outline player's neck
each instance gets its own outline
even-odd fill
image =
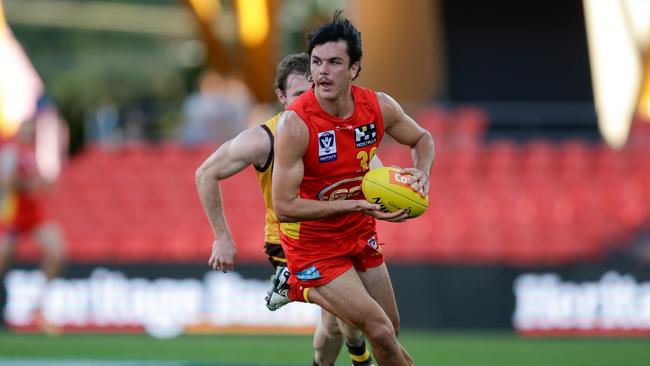
[[[316,98],[320,106],[326,113],[330,115],[341,119],[345,119],[350,117],[354,112],[354,101],[351,89],[347,91],[340,96],[335,99],[329,99],[323,98],[317,93],[315,93]]]

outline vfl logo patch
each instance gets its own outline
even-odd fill
[[[336,148],[336,143],[334,130],[327,130],[329,131],[320,132],[318,133],[319,153],[319,159],[320,163],[333,161],[337,159]]]
[[[369,124],[355,128],[355,140],[357,148],[364,147],[373,144],[377,142],[377,135],[376,126],[374,122]]]
[[[311,267],[297,273],[296,272],[296,276],[299,280],[304,281],[312,280],[320,278],[320,274],[316,267],[314,266]]]
[[[376,252],[373,254],[377,256],[382,254],[382,250],[378,243],[377,244],[376,236],[375,238],[374,236],[369,239],[368,240],[368,246],[370,246]]]

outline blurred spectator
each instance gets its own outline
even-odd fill
[[[120,140],[118,127],[119,121],[119,113],[116,106],[114,104],[110,99],[104,99],[97,108],[88,114],[85,120],[85,141],[101,145],[114,145]]]
[[[61,229],[58,224],[49,219],[45,213],[43,200],[46,190],[52,181],[43,177],[42,172],[37,165],[36,152],[36,127],[39,115],[33,119],[22,123],[15,137],[3,143],[0,149],[0,190],[2,201],[0,241],[0,277],[3,277],[10,264],[14,248],[20,237],[27,234],[32,235],[42,251],[41,269],[47,282],[60,275],[65,258],[64,238]],[[38,325],[45,331],[49,333],[57,333],[56,328],[44,319],[40,306],[35,310],[34,318]]]
[[[615,263],[630,263],[645,266],[650,266],[650,227],[645,227],[637,231],[627,245],[616,246],[615,250],[611,250],[608,256],[609,261]]]
[[[129,106],[124,113],[124,119],[123,138],[125,143],[133,142],[144,141],[150,138],[150,117],[153,116],[151,112],[147,113],[146,107],[144,103],[138,103],[140,104]]]
[[[190,145],[207,141],[221,143],[234,137],[246,127],[246,118],[252,103],[251,93],[243,82],[235,78],[230,77],[226,78],[213,71],[207,71],[200,77],[198,90],[190,95],[185,101],[182,108],[183,118],[180,134],[181,141],[185,144]]]

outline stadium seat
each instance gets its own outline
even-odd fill
[[[535,181],[545,180],[556,174],[557,149],[556,146],[546,141],[533,141],[526,144],[522,149],[522,154],[521,158],[522,162],[522,174],[525,180],[537,180]]]
[[[633,232],[650,221],[650,145],[632,144],[622,151],[611,150],[603,145],[576,140],[553,142],[538,140],[520,143],[505,140],[483,143],[487,117],[477,110],[467,109],[460,111],[433,109],[419,112],[415,117],[436,137],[437,157],[430,179],[430,207],[422,217],[403,224],[379,222],[378,227],[380,241],[385,242],[384,253],[388,261],[450,263],[506,263],[516,265],[560,264],[600,258],[612,243],[620,243]],[[206,262],[213,237],[195,190],[194,173],[199,164],[214,151],[216,146],[206,145],[191,149],[172,143],[158,145],[134,145],[113,151],[91,146],[70,160],[48,204],[54,215],[66,229],[71,260],[84,263],[105,262]],[[266,262],[262,250],[264,209],[253,169],[249,169],[221,183],[224,207],[238,248],[238,261]],[[411,166],[410,150],[386,138],[378,153],[384,165]],[[37,259],[37,248],[29,246],[20,253],[22,259]],[[468,143],[457,136],[470,136],[476,141]]]

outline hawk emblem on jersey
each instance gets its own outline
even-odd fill
[[[333,161],[337,159],[337,155],[335,134],[334,130],[327,130],[329,131],[320,132],[318,133],[319,155],[319,159],[320,163]]]
[[[377,132],[375,122],[355,128],[355,140],[357,148],[364,147],[373,144],[377,142]]]

